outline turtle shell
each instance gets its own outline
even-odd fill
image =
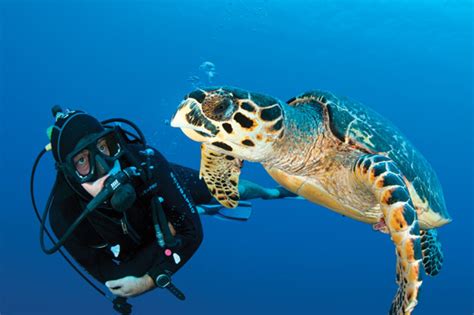
[[[422,155],[392,123],[374,111],[360,103],[344,98],[340,98],[328,92],[320,91],[310,91],[287,102],[291,105],[308,97],[327,107],[329,118],[329,128],[332,134],[340,140],[346,143],[355,145],[363,151],[385,155],[395,161],[405,176],[412,200],[419,211],[423,212],[432,210],[447,222],[451,221],[447,211],[441,185],[432,167]]]

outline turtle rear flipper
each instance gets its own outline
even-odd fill
[[[200,178],[203,178],[210,192],[219,203],[228,208],[235,208],[238,204],[240,198],[238,188],[240,172],[242,165],[242,161],[231,156],[214,151],[204,144],[201,144],[201,155]]]
[[[433,276],[437,275],[440,271],[442,267],[443,261],[443,254],[441,248],[441,244],[438,240],[437,235],[437,231],[433,229],[428,230],[422,230],[420,234],[421,234],[421,244],[423,260],[423,264],[425,271],[427,275]]]

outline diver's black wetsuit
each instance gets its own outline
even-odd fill
[[[81,223],[64,245],[70,255],[94,277],[101,282],[120,278],[130,275],[140,277],[147,273],[153,278],[164,271],[174,273],[192,256],[201,243],[203,236],[200,219],[194,204],[209,203],[212,198],[205,185],[198,177],[197,171],[170,163],[156,150],[152,160],[153,167],[153,182],[158,184],[156,194],[164,199],[162,205],[168,220],[176,230],[175,238],[180,244],[171,250],[179,255],[179,261],[172,255],[167,257],[163,248],[159,247],[156,240],[151,211],[150,193],[141,195],[151,184],[136,184],[137,199],[131,208],[122,213],[105,206],[91,213],[86,220]],[[63,175],[58,173],[50,213],[50,224],[56,236],[60,238],[83,210],[88,201],[79,196],[67,183]],[[120,161],[122,168],[142,162],[143,158],[138,152],[144,148],[137,144],[130,144],[128,148],[129,156]],[[120,244],[119,256],[115,257],[111,248]]]

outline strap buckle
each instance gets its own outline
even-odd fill
[[[167,286],[171,284],[171,278],[169,275],[165,274],[161,274],[156,278],[155,282],[157,286],[163,289],[167,287]]]

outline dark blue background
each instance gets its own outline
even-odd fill
[[[472,15],[472,2],[468,0],[392,1],[236,1],[38,1],[2,0],[1,4],[0,31],[0,108],[2,144],[1,153],[0,314],[103,314],[112,313],[109,303],[98,295],[69,268],[59,255],[47,256],[40,251],[38,242],[39,226],[30,204],[28,184],[33,159],[47,141],[45,130],[53,122],[49,108],[54,104],[83,109],[101,118],[126,117],[140,125],[150,141],[171,160],[197,168],[199,164],[199,145],[166,124],[183,96],[192,89],[187,77],[200,74],[198,67],[204,60],[214,61],[218,73],[214,82],[271,94],[284,100],[309,89],[325,89],[362,101],[394,122],[432,163],[443,185],[448,208],[455,221],[439,231],[445,254],[445,265],[439,277],[425,279],[416,314],[469,314],[473,312],[473,188]],[[167,293],[156,291],[135,299],[136,314],[386,314],[396,289],[394,248],[388,236],[373,232],[370,226],[345,218],[306,201],[254,201],[254,215],[248,223],[241,224],[204,218],[205,241],[193,259],[175,277],[175,282],[187,293],[188,299],[183,304]],[[44,203],[54,177],[52,159],[49,154],[38,171],[37,192],[40,203]],[[275,185],[259,165],[247,163],[242,176],[266,185]]]

